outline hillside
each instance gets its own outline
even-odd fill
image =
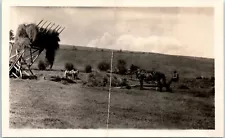
[[[201,58],[197,57],[178,56],[168,55],[146,52],[136,52],[124,51],[120,52],[115,50],[114,55],[113,65],[116,65],[117,59],[122,59],[126,60],[128,68],[132,64],[138,65],[142,68],[149,70],[154,69],[164,72],[165,74],[169,74],[175,69],[184,77],[189,77],[204,76],[209,77],[214,76],[214,59]],[[70,62],[74,64],[77,69],[84,70],[85,65],[89,64],[93,66],[94,69],[98,69],[97,68],[98,63],[104,60],[110,62],[111,54],[111,50],[107,49],[93,48],[88,47],[76,46],[61,45],[59,50],[58,50],[53,68],[58,69],[63,69],[66,62]],[[39,59],[44,59],[44,52]]]
[[[142,90],[138,87],[125,88],[115,87],[114,83],[120,83],[119,80],[126,77],[128,80],[128,85],[139,85],[138,79],[128,79],[128,76],[113,74],[112,85],[110,100],[110,113],[109,128],[121,128],[126,129],[130,128],[141,129],[215,129],[215,95],[214,82],[210,79],[196,79],[191,77],[202,75],[209,77],[213,74],[213,65],[214,61],[210,59],[166,55],[153,53],[124,52],[114,51],[114,66],[118,59],[125,59],[128,67],[132,63],[150,70],[154,67],[158,70],[162,71],[168,76],[170,72],[174,69],[178,70],[182,79],[175,83],[171,84],[172,92],[165,91],[159,92],[153,87],[146,87]],[[103,60],[110,62],[111,54],[111,50],[81,47],[62,46],[57,53],[55,63],[52,70],[33,70],[34,74],[37,75],[37,79],[16,79],[10,78],[10,118],[9,122],[10,128],[62,129],[93,128],[93,129],[102,128],[106,128],[109,82],[104,87],[105,76],[109,81],[109,74],[102,72],[98,73],[94,72],[90,73],[80,72],[77,80],[65,79],[63,70],[65,62],[72,62],[78,69],[83,70],[86,64],[90,64],[96,69],[99,62]],[[44,51],[38,60],[44,59],[45,54]],[[31,67],[37,68],[38,61]]]

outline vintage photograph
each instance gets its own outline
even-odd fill
[[[9,112],[9,129],[62,129],[119,129],[152,130],[215,130],[216,126],[215,113],[215,92],[216,72],[215,61],[215,7],[210,7],[184,6],[162,7],[158,6],[152,7],[94,7],[76,6],[72,7],[30,6],[10,6],[8,27],[9,63]]]
[[[10,34],[10,61],[9,65],[10,85],[10,127],[17,128],[29,127],[34,128],[106,128],[109,83],[111,79],[111,99],[109,128],[116,128],[187,129],[215,129],[214,92],[214,65],[213,32],[213,8],[177,7],[163,8],[158,7],[150,8],[60,8],[38,7],[11,7],[10,23],[11,27]],[[113,50],[112,78],[110,78],[111,55]],[[204,44],[204,52],[200,46]]]

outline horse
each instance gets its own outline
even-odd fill
[[[64,75],[67,79],[70,75],[72,78],[73,79],[77,79],[78,77],[79,71],[77,70],[73,70],[75,69],[68,71],[70,70],[67,70],[65,71]]]
[[[139,70],[138,72],[138,76],[140,83],[140,89],[143,89],[143,82],[145,81],[147,83],[152,82],[156,83],[159,88],[160,91],[162,91],[162,88],[165,87],[166,87],[167,90],[169,90],[168,86],[167,86],[165,74],[164,74],[160,72],[151,71]]]
[[[145,81],[146,83],[153,82],[157,84],[157,88],[158,86],[161,93],[162,92],[162,88],[165,87],[167,91],[172,91],[170,87],[170,86],[173,81],[176,82],[179,80],[179,76],[177,72],[175,70],[173,76],[170,81],[166,82],[166,78],[165,74],[161,72],[153,71],[138,70],[137,75],[138,73],[138,78],[140,82],[140,89],[143,89],[143,82]]]

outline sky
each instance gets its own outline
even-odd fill
[[[85,46],[123,50],[153,52],[174,55],[179,55],[214,58],[214,44],[213,40],[214,26],[214,13],[213,8],[186,8],[178,7],[165,8],[160,7],[140,8],[96,8],[75,7],[77,8],[63,7],[65,8],[59,7],[11,7],[10,12],[10,27],[15,33],[19,24],[26,23],[37,23],[43,19],[65,27],[65,30],[60,34],[61,44]]]

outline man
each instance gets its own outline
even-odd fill
[[[144,89],[143,88],[143,84],[145,77],[145,75],[144,70],[142,70],[138,69],[137,74],[138,74],[138,78],[140,82],[140,90]]]
[[[173,72],[172,80],[176,82],[179,80],[179,75],[176,70]]]

